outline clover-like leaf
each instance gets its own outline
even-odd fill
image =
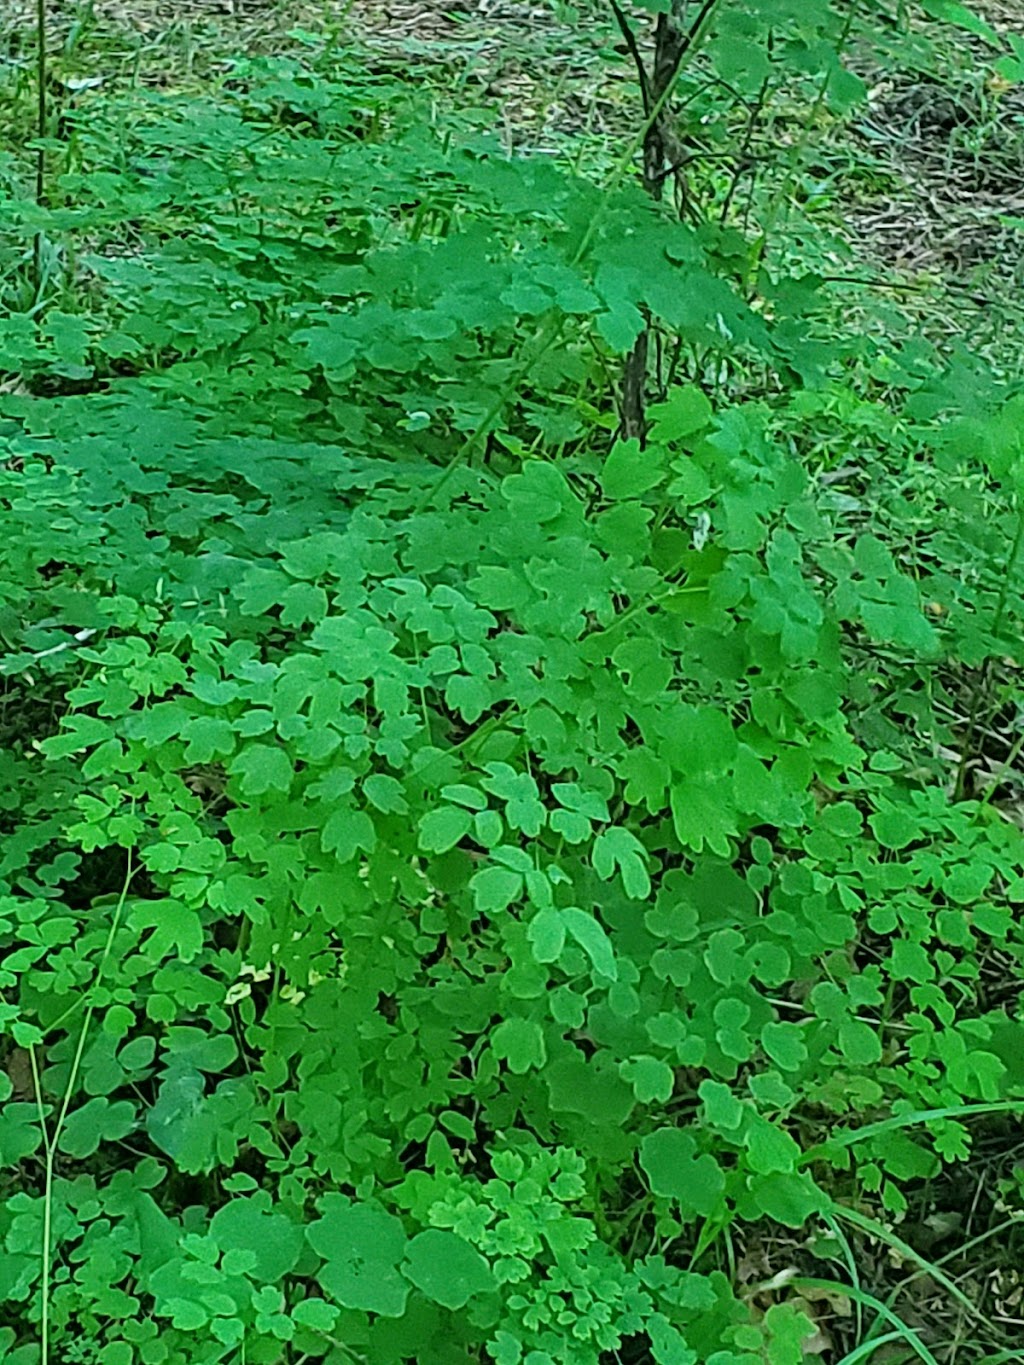
[[[419,825],[419,846],[426,851],[436,853],[444,853],[459,843],[468,832],[472,825],[472,814],[465,809],[452,805],[446,805],[427,812],[421,819]]]
[[[696,1139],[683,1129],[665,1128],[645,1136],[640,1145],[640,1162],[655,1194],[676,1200],[685,1217],[708,1216],[714,1211],[725,1189],[725,1177],[717,1162],[708,1154],[698,1154]]]
[[[104,1097],[95,1097],[68,1114],[60,1138],[60,1149],[74,1158],[82,1159],[95,1153],[102,1143],[119,1141],[130,1133],[135,1125],[136,1106],[130,1101],[124,1100],[112,1102]]]
[[[524,1074],[532,1069],[539,1069],[544,1065],[547,1056],[543,1031],[536,1021],[514,1016],[501,1022],[494,1031],[491,1040],[492,1049],[497,1057],[507,1062],[510,1071],[516,1074]]]
[[[610,980],[618,980],[618,970],[611,942],[605,930],[595,917],[575,907],[569,907],[559,913],[566,930],[586,952],[597,972]]]

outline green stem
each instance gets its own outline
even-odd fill
[[[87,1005],[59,1112],[52,1134],[46,1136],[40,1072],[34,1046],[29,1049],[37,1104],[44,1136],[45,1158],[44,1199],[41,1256],[41,1298],[40,1365],[50,1365],[50,1294],[53,1230],[53,1189],[58,1145],[75,1092],[82,1059],[96,1005],[91,999]],[[103,979],[120,923],[129,889],[135,870],[129,849],[125,877],[96,973],[95,983]]]
[[[972,825],[976,823],[985,807],[991,803],[994,795],[1024,748],[1024,731],[1018,736],[992,781],[979,800],[978,807],[971,820]]]
[[[976,1103],[924,1110],[918,1110],[898,1115],[853,1129],[839,1130],[822,1142],[806,1150],[798,1160],[798,1167],[803,1168],[818,1160],[827,1159],[832,1148],[846,1149],[887,1133],[932,1122],[954,1119],[960,1122],[971,1116],[1024,1112],[1024,1099]]]
[[[46,196],[46,168],[45,151],[42,144],[48,130],[47,84],[47,23],[46,0],[37,0],[36,7],[37,31],[36,66],[37,98],[37,126],[36,131],[40,144],[37,150],[36,167],[35,197],[37,206],[43,207]],[[35,235],[33,247],[34,280],[37,297],[42,285],[43,271],[42,260],[43,234],[40,228]]]
[[[888,1228],[855,1210],[837,1204],[832,1207],[834,1215],[866,1234],[888,1245],[904,1259],[915,1263],[922,1274],[926,1274],[944,1289],[971,1318],[984,1322],[984,1316],[972,1301],[949,1276],[944,1273],[936,1263],[931,1262]]]
[[[863,1343],[843,1358],[839,1365],[859,1365],[883,1346],[906,1340],[903,1332],[894,1330],[884,1335]]]

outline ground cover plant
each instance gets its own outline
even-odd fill
[[[441,100],[429,65],[404,80],[352,26],[300,30],[156,85],[90,10],[48,17],[43,66],[27,21],[9,32],[0,77],[7,136],[0,168],[0,1239],[0,1360],[15,1365],[347,1365],[859,1364],[1002,1365],[1020,1358],[1024,1073],[1020,691],[1024,613],[1024,405],[1011,330],[993,358],[908,320],[893,302],[921,282],[880,278],[842,237],[827,175],[848,161],[868,61],[940,66],[967,33],[981,79],[1022,80],[1020,41],[954,2],[895,7],[720,3],[558,10],[616,68],[621,107],[602,138],[537,153],[512,145],[473,99]]]

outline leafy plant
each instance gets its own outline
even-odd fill
[[[13,194],[0,207],[5,250],[24,256],[37,231],[61,247],[44,306],[0,317],[0,495],[12,533],[1,542],[0,971],[0,1360],[129,1364],[326,1361],[602,1365],[618,1357],[684,1365],[796,1365],[821,1354],[829,1294],[845,1293],[859,1310],[850,1363],[894,1340],[932,1360],[931,1343],[857,1276],[851,1237],[914,1251],[894,1229],[931,1185],[964,1168],[978,1124],[997,1138],[1024,1102],[1019,999],[1024,841],[998,800],[1017,753],[986,777],[992,716],[1012,705],[1021,619],[1019,395],[933,347],[840,338],[827,280],[773,269],[763,240],[726,221],[677,221],[631,181],[633,145],[601,186],[539,159],[508,159],[459,112],[438,116],[369,75],[288,57],[243,61],[204,98],[102,94],[79,105],[49,209]],[[841,16],[823,5],[803,17],[779,4],[709,22],[706,70],[686,98],[735,83],[784,20],[786,59],[826,101],[838,81]],[[677,349],[651,386],[645,442],[617,437],[618,367],[648,325]],[[736,1273],[734,1247],[770,1228],[799,1247],[800,1268],[754,1293]]]

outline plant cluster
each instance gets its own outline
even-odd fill
[[[0,543],[0,1360],[7,1365],[253,1365],[492,1361],[497,1365],[797,1365],[842,1349],[829,1301],[856,1313],[850,1365],[888,1346],[935,1365],[943,1344],[860,1284],[852,1240],[879,1237],[913,1263],[916,1252],[893,1230],[927,1185],[965,1168],[977,1126],[1000,1138],[1023,1104],[1024,836],[1000,808],[1017,746],[993,758],[986,736],[1015,704],[1023,614],[1021,397],[931,347],[843,336],[825,280],[767,269],[764,245],[727,218],[678,221],[629,181],[634,145],[601,187],[541,159],[511,159],[458,112],[433,118],[386,82],[291,57],[239,63],[208,98],[99,94],[69,113],[49,205],[34,201],[14,158],[0,213],[0,254],[13,263],[0,324],[0,500],[9,532]],[[715,89],[750,84],[755,57],[781,25],[794,78],[841,83],[839,8],[764,0],[708,30]],[[623,356],[653,326],[660,355],[645,439],[616,439],[611,402]],[[766,1245],[772,1228],[797,1248],[753,1285],[736,1273],[737,1247]],[[932,1269],[987,1351],[999,1336],[955,1281]],[[1016,1217],[1024,1194],[1009,1178],[1000,1197]]]

